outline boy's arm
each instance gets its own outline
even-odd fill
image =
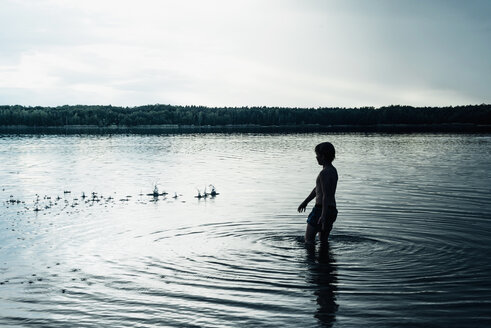
[[[314,188],[307,198],[302,202],[298,208],[298,212],[304,212],[306,208],[306,207],[310,201],[316,197],[316,189],[314,186]]]

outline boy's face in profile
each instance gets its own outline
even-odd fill
[[[325,156],[316,152],[316,158],[319,165],[324,165],[325,161]]]

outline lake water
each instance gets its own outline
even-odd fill
[[[0,136],[0,326],[45,327],[459,327],[489,327],[491,323],[491,135],[290,134],[286,135],[205,134],[201,135],[33,136]],[[321,141],[331,141],[337,149],[336,165],[339,175],[337,198],[339,213],[327,249],[308,250],[303,244],[306,214],[295,212],[299,204],[310,193],[320,168],[315,161],[314,146]],[[215,198],[197,199],[194,195],[213,184],[219,194]],[[155,185],[168,196],[150,197]]]

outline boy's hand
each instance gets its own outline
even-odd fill
[[[305,212],[307,204],[306,205],[303,201],[298,208],[298,212]]]

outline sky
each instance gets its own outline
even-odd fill
[[[487,0],[245,0],[135,0],[0,0],[0,105],[51,106],[86,104],[124,106],[155,104],[223,106],[342,107],[382,106],[394,104],[418,106],[440,106],[491,103],[491,1]]]

